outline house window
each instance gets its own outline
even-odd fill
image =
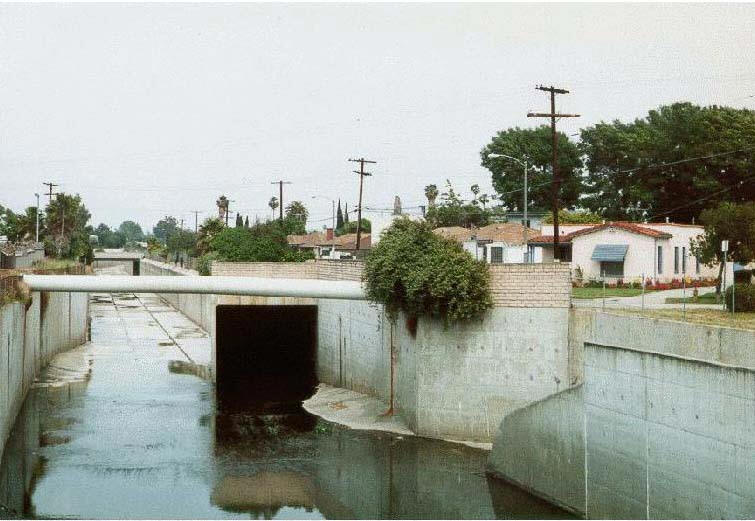
[[[623,277],[624,262],[616,262],[602,261],[601,264],[601,270],[603,277]]]
[[[503,247],[492,247],[490,248],[491,252],[491,263],[503,263]]]
[[[686,259],[687,255],[686,254],[686,247],[682,247],[682,273],[685,273],[686,275],[686,263],[687,265]]]
[[[677,274],[679,273],[679,247],[674,247],[674,273]]]
[[[663,250],[662,246],[658,246],[657,249],[657,271],[660,275],[663,271]]]

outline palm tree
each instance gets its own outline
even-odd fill
[[[272,212],[272,217],[274,220],[275,216],[275,212],[276,210],[279,206],[279,202],[277,197],[272,197],[267,205],[271,208]]]
[[[425,187],[424,193],[428,200],[429,207],[435,207],[435,202],[439,194],[436,184],[430,184]]]

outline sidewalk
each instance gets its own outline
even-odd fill
[[[654,309],[681,309],[685,306],[681,303],[671,304],[665,304],[666,298],[672,297],[679,298],[686,296],[690,298],[693,294],[694,288],[678,289],[648,292],[644,294],[644,305],[642,295],[630,297],[606,297],[605,302],[605,308],[635,308]],[[574,307],[598,308],[603,308],[603,298],[595,299],[572,299],[572,303]],[[698,309],[722,309],[722,304],[692,304],[687,303],[685,308],[689,310]],[[715,287],[698,288],[699,295],[705,294],[715,291]]]

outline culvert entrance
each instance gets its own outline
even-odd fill
[[[216,381],[217,397],[221,408],[227,410],[239,409],[265,411],[280,413],[288,408],[297,409],[301,401],[311,396],[317,384],[316,371],[317,327],[317,307],[312,305],[220,305],[216,307]]]

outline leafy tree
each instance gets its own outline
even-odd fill
[[[245,228],[249,228],[250,227],[249,223],[249,219],[248,214],[245,218],[244,225]]]
[[[603,219],[600,215],[586,210],[581,210],[569,211],[562,208],[559,212],[559,222],[562,224],[588,224],[601,222]],[[543,217],[542,222],[549,224],[553,222],[553,217],[551,212]]]
[[[709,266],[719,263],[719,271],[717,292],[720,292],[721,278],[723,267],[723,254],[720,250],[722,240],[729,240],[729,249],[726,260],[746,264],[755,260],[755,201],[742,204],[722,203],[716,208],[704,210],[699,217],[705,228],[704,234],[697,239],[692,241],[690,251],[699,258],[701,262]]]
[[[9,208],[2,208],[0,215],[0,235],[4,235],[12,242],[17,242],[23,237],[22,224],[20,221],[19,216]]]
[[[305,223],[308,217],[309,213],[307,209],[301,201],[293,201],[286,207],[286,211],[285,213],[286,217],[299,220]]]
[[[225,227],[224,223],[218,218],[212,217],[206,219],[199,227],[196,244],[196,248],[198,255],[202,255],[208,252],[212,241]]]
[[[344,217],[343,220],[344,224],[349,222],[349,216],[348,207],[348,203],[345,203]]]
[[[338,201],[338,205],[336,215],[336,229],[344,228],[343,227],[344,223],[343,212],[342,213],[340,198]]]
[[[122,222],[117,230],[125,236],[127,242],[138,242],[144,240],[144,234],[140,225],[133,221],[128,220]]]
[[[69,195],[61,192],[48,204],[45,212],[47,217],[47,234],[46,249],[48,255],[74,259],[85,258],[90,261],[92,254],[92,249],[89,241],[87,224],[91,215],[83,204],[79,195]]]
[[[365,265],[365,279],[367,294],[372,301],[384,304],[388,313],[395,316],[398,311],[403,311],[412,319],[423,315],[442,318],[447,322],[466,320],[479,317],[493,305],[489,285],[489,273],[485,263],[476,260],[455,241],[443,238],[434,233],[428,223],[413,221],[407,218],[398,218],[382,233],[380,242],[368,253]]]
[[[752,146],[755,141],[755,111],[716,106],[702,107],[685,102],[663,106],[649,112],[647,116],[629,123],[618,121],[597,124],[582,130],[580,147],[586,158],[587,176],[587,195],[580,204],[610,219],[634,219],[667,216],[677,222],[690,222],[704,209],[720,202],[745,202],[755,200],[755,183],[751,182],[755,164]]]
[[[473,184],[470,189],[473,194],[473,203],[476,203],[478,199],[478,196],[480,192],[480,188],[478,184]]]
[[[301,261],[311,258],[311,254],[296,251],[287,244],[285,230],[280,222],[271,222],[254,226],[250,228],[225,228],[211,240],[210,251],[216,253],[217,259],[227,261],[266,262]]]
[[[524,129],[517,127],[501,131],[481,150],[482,166],[490,170],[494,187],[501,201],[508,209],[522,211],[523,167],[517,162],[504,157],[489,157],[494,153],[518,158],[535,168],[528,171],[528,181],[529,187],[528,202],[533,208],[548,209],[552,207],[552,139],[550,126],[545,125],[534,128]],[[560,208],[574,208],[583,190],[583,184],[581,174],[582,162],[580,150],[564,133],[558,133],[559,176],[561,181],[559,197]]]
[[[437,186],[434,184],[430,184],[425,187],[424,191],[425,195],[428,200],[428,206],[431,207],[435,206],[435,203],[439,193]]]
[[[166,243],[169,237],[178,231],[178,221],[173,216],[167,216],[159,221],[153,228],[153,235],[159,240],[164,243]]]
[[[195,255],[196,249],[197,236],[195,233],[188,230],[179,229],[174,233],[169,236],[166,243],[166,247],[169,254],[176,253],[185,253],[191,256]]]
[[[237,213],[236,217],[235,226],[238,227],[243,227],[243,219],[240,214]]]
[[[446,180],[446,191],[441,194],[441,199],[440,204],[435,204],[429,208],[426,214],[425,219],[433,228],[441,226],[461,226],[465,227],[476,226],[485,226],[489,221],[489,212],[472,203],[465,203],[460,197],[454,189],[449,180]]]
[[[340,229],[335,230],[335,235],[339,236],[352,233],[356,233],[357,227],[357,221],[351,221],[345,223]],[[361,223],[361,231],[364,233],[371,233],[371,221],[366,218],[362,218]]]

